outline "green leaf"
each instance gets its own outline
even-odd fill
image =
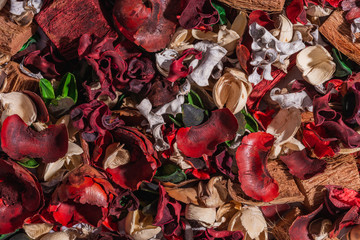
[[[76,103],[78,98],[78,94],[75,76],[71,73],[66,73],[62,78],[59,86],[57,90],[57,96],[60,96],[64,98],[67,97],[71,97],[69,98],[73,99],[74,103]]]
[[[243,114],[244,114],[246,122],[245,128],[249,130],[251,132],[258,132],[258,124],[256,120],[252,117],[253,116],[244,110],[244,109],[240,112]]]
[[[21,161],[17,161],[18,163],[19,164],[27,168],[36,168],[40,165],[39,164],[35,159],[31,158],[28,158],[24,161],[25,160]]]
[[[30,37],[28,40],[22,47],[19,51],[19,52],[24,50],[29,47],[29,45],[33,44],[31,43],[36,43],[37,41],[34,37]]]
[[[181,168],[174,164],[165,164],[158,168],[158,169],[154,177],[154,178],[159,180],[165,182],[179,183],[186,180],[186,175]]]
[[[177,114],[175,117],[171,115],[168,115],[169,119],[178,127],[180,128],[185,126],[184,125],[182,122],[182,114]]]
[[[6,234],[0,235],[0,240],[3,240],[8,238],[17,233],[20,229],[15,230],[14,232]]]
[[[191,89],[187,96],[187,100],[189,104],[199,107],[203,109],[204,109],[204,106],[200,97],[197,93],[192,90]]]
[[[337,49],[333,48],[332,51],[333,54],[332,55],[336,64],[336,70],[334,74],[334,76],[339,77],[344,77],[352,74],[352,71],[349,66],[345,63],[346,61],[346,60],[342,58],[344,57]]]
[[[219,23],[222,25],[226,25],[228,20],[227,19],[225,9],[220,5],[212,1],[212,4],[217,11],[218,11],[220,18]]]
[[[40,80],[39,85],[41,95],[44,100],[47,101],[54,99],[55,99],[55,95],[53,87],[50,81],[44,78]]]

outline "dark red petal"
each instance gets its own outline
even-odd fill
[[[350,210],[346,212],[344,216],[337,220],[337,221],[333,230],[329,233],[329,237],[333,238],[338,236],[343,228],[360,224],[360,208],[357,206],[353,206]]]
[[[274,22],[271,18],[270,20],[269,14],[261,10],[254,10],[256,11],[252,11],[249,16],[249,20],[248,24],[249,26],[253,23],[255,22],[261,26],[265,27],[268,30],[272,30],[274,27]]]
[[[28,171],[13,161],[5,160],[1,158],[0,163],[0,234],[5,234],[13,232],[17,229],[22,227],[23,222],[27,218],[37,214],[44,204],[44,201],[41,187],[34,176]]]
[[[239,171],[239,180],[242,189],[246,195],[260,201],[269,202],[275,199],[279,195],[277,182],[270,175],[266,168],[267,159],[274,141],[274,137],[270,134],[263,132],[255,132],[257,133],[252,133],[244,137],[241,144],[238,148],[236,154],[236,159]]]
[[[213,6],[210,0],[188,0],[188,4],[187,5],[183,11],[180,17],[179,22],[181,26],[182,27],[186,29],[192,29],[198,27],[204,27],[210,26],[217,23],[219,21],[220,17],[218,12]]]
[[[320,159],[312,158],[308,157],[307,154],[306,149],[301,150],[303,151],[296,151],[288,155],[284,156],[280,156],[281,161],[283,161],[289,169],[291,174],[303,180],[308,179],[316,175],[317,174],[324,172],[325,169],[327,164],[326,161]]]
[[[27,126],[25,122],[17,115],[13,115],[6,118],[1,129],[1,145],[4,152],[8,154],[12,159],[21,160],[26,157],[42,158],[44,162],[53,162],[64,156],[67,152],[68,148],[68,134],[66,126],[64,124],[56,125],[49,125],[47,129],[38,132]]]
[[[123,127],[117,129],[113,131],[113,136],[115,141],[125,144],[124,148],[130,151],[130,162],[126,164],[113,169],[109,168],[105,170],[111,175],[114,182],[123,188],[128,189],[136,190],[138,188],[142,181],[151,181],[156,172],[158,165],[156,155],[151,142],[140,132],[134,128],[128,127]]]
[[[293,223],[289,229],[289,233],[290,237],[291,240],[313,240],[313,239],[308,229],[309,225],[316,216],[321,214],[325,209],[323,203],[320,207],[311,213],[310,214],[301,216],[296,219]]]
[[[264,206],[260,207],[261,210],[264,216],[265,217],[270,220],[273,221],[275,221],[279,219],[283,213],[292,208],[291,207],[289,204],[280,204],[278,205]]]
[[[184,128],[180,128],[177,133],[176,139],[179,150],[184,154],[189,157],[196,158],[206,155],[211,156],[216,150],[217,145],[228,140],[232,140],[235,136],[238,128],[238,124],[236,119],[229,109],[226,108],[213,111],[209,119],[204,123],[200,125]]]

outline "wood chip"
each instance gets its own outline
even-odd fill
[[[271,176],[275,179],[278,184],[279,188],[279,196],[270,202],[263,202],[254,200],[246,196],[243,192],[239,183],[228,181],[228,188],[230,196],[236,201],[238,202],[256,206],[267,206],[277,204],[282,204],[300,202],[304,202],[304,196],[299,190],[295,182],[293,176],[289,172],[285,165],[281,163],[282,162],[278,160],[268,161],[267,168]]]
[[[330,43],[341,52],[352,60],[359,64],[360,64],[360,54],[359,56],[360,48],[360,43],[353,43],[352,41],[350,24],[346,20],[344,16],[344,12],[338,9],[332,13],[328,19],[322,24],[319,30]]]
[[[21,48],[27,41],[35,32],[37,28],[37,24],[33,23],[28,26],[22,27],[11,21],[9,17],[8,7],[6,7],[0,11],[0,53],[6,54],[12,56],[18,52]]]
[[[305,196],[305,200],[304,204],[308,210],[315,210],[324,200],[324,196],[326,192],[325,185],[337,185],[343,187],[352,189],[358,191],[360,190],[360,179],[355,159],[352,155],[342,155],[338,157],[330,160],[331,162],[328,161],[328,165],[324,173],[315,176],[309,179],[305,180],[295,179],[301,191]]]
[[[21,72],[20,68],[18,63],[10,61],[4,68],[4,72],[6,75],[6,77],[0,81],[1,85],[0,86],[0,92],[3,93],[13,92],[27,90],[35,92],[37,92],[39,88],[39,79],[38,79],[28,76]]]
[[[283,10],[283,5],[284,7],[285,0],[218,0],[234,8],[239,9],[256,10],[260,10],[274,12],[279,12]]]
[[[46,8],[41,11],[35,18],[40,27],[43,29],[46,34],[59,50],[62,55],[67,59],[72,59],[77,57],[77,46],[79,38],[86,33],[93,34],[101,38],[105,37],[106,35],[115,37],[116,33],[111,29],[100,8],[99,0],[89,0],[85,1],[81,0],[57,0],[52,3]]]

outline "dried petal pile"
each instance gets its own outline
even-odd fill
[[[360,0],[64,0],[0,0],[0,240],[30,239],[49,240],[57,239],[202,240],[330,240],[360,240],[360,66]]]

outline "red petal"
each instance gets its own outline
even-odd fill
[[[264,27],[268,30],[270,30],[274,28],[274,21],[270,19],[269,14],[261,10],[255,10],[257,11],[252,11],[249,16],[249,20],[248,24],[249,26],[253,23],[255,22]]]
[[[239,180],[242,189],[246,195],[260,201],[269,202],[275,199],[279,195],[277,183],[270,175],[266,168],[267,158],[274,141],[274,137],[270,134],[263,132],[255,132],[257,133],[252,133],[246,136],[242,139],[242,143],[237,150],[236,155],[236,159],[239,170]]]
[[[196,158],[206,155],[211,156],[216,150],[217,145],[228,140],[232,140],[235,136],[238,128],[238,124],[235,116],[231,113],[229,109],[226,108],[213,111],[210,118],[204,123],[200,125],[184,128],[180,128],[177,133],[176,139],[178,146],[179,150],[184,154],[189,157]]]
[[[6,118],[1,129],[1,144],[3,151],[9,155],[12,159],[20,160],[26,157],[42,158],[44,162],[53,162],[64,156],[67,152],[68,148],[68,134],[66,126],[64,124],[58,125],[51,125],[46,129],[38,132],[27,126],[25,122],[17,115],[13,115]]]
[[[290,4],[286,9],[286,12],[287,16],[291,22],[295,24],[297,21],[303,24],[305,24],[307,23],[306,12],[304,8],[304,4],[303,0],[293,0]]]

